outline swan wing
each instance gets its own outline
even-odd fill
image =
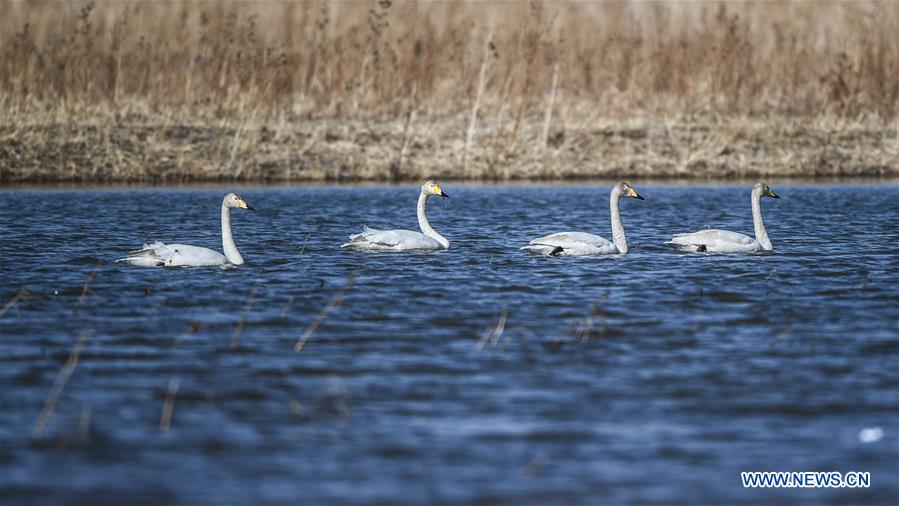
[[[129,252],[127,257],[117,259],[116,262],[122,262],[141,267],[153,267],[164,266],[166,258],[170,255],[170,251],[169,246],[156,240],[155,242],[143,244],[142,248]]]
[[[407,230],[379,230],[370,228],[366,226],[361,234],[350,235],[350,242],[344,243],[341,247],[359,250],[441,250],[445,248],[434,239],[419,232]]]
[[[728,252],[751,252],[760,250],[761,246],[755,239],[744,234],[725,230],[713,229],[708,229],[690,233],[675,234],[669,243],[677,246],[681,249],[687,251]]]
[[[618,253],[618,248],[611,242],[597,235],[580,232],[562,232],[534,239],[521,249],[532,253],[545,255],[574,256],[601,255]]]
[[[163,266],[167,267],[184,266],[215,266],[227,264],[227,260],[222,254],[209,248],[180,244],[165,244],[159,241],[144,245],[142,249],[130,252],[127,257],[116,260],[116,262],[124,262],[134,266],[147,267],[156,267]]]

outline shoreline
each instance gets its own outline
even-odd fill
[[[732,182],[762,179],[848,180],[853,178],[872,181],[899,178],[898,131],[893,125],[862,125],[778,119],[675,122],[645,120],[561,125],[542,137],[536,122],[527,122],[514,137],[486,122],[469,145],[466,141],[463,117],[425,121],[408,128],[399,120],[377,122],[328,120],[223,124],[219,126],[152,120],[126,122],[109,119],[21,124],[7,120],[0,127],[0,185],[113,185],[256,184],[275,185],[308,184],[411,183],[433,178],[477,183],[566,182],[630,179],[647,181]]]
[[[419,186],[424,180],[336,182],[308,181],[244,181],[216,180],[160,183],[146,182],[28,182],[0,183],[0,191],[41,191],[93,190],[97,191],[169,189],[180,190],[225,189],[231,188],[254,189],[331,188],[340,187],[349,188],[398,187]],[[562,180],[526,180],[494,181],[446,179],[440,178],[441,184],[457,187],[562,187],[582,185],[611,185],[623,180],[640,186],[722,186],[751,184],[758,182],[760,178],[721,179],[631,178],[586,178]],[[838,184],[861,185],[876,185],[880,184],[899,185],[899,176],[839,176],[814,178],[802,176],[790,177],[771,176],[763,178],[764,182],[774,185],[834,185]]]

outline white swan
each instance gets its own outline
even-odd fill
[[[131,252],[127,257],[116,260],[116,262],[124,262],[135,266],[146,267],[205,266],[240,265],[245,262],[237,248],[232,235],[230,211],[232,207],[256,211],[243,198],[234,193],[228,193],[222,201],[221,214],[222,239],[224,255],[209,248],[180,244],[166,244],[157,241],[150,244],[144,244],[142,249]]]
[[[610,196],[610,205],[611,223],[613,242],[592,234],[581,232],[562,232],[534,239],[526,246],[520,249],[536,254],[560,256],[583,256],[617,254],[626,254],[628,250],[627,242],[619,210],[619,198],[623,196],[644,200],[631,186],[623,182],[613,186]]]
[[[421,188],[417,206],[417,214],[421,233],[409,230],[377,230],[364,226],[363,232],[349,236],[350,242],[344,244],[340,247],[362,251],[381,250],[401,251],[410,250],[444,250],[449,249],[450,242],[430,226],[425,213],[427,200],[431,195],[449,198],[436,181],[431,180],[425,183]]]
[[[761,214],[761,197],[780,198],[770,188],[767,184],[760,182],[754,185],[751,192],[751,204],[754,227],[755,238],[735,232],[715,229],[708,229],[691,233],[675,234],[668,243],[673,244],[682,251],[697,252],[711,252],[724,253],[770,251],[773,247],[765,228]]]

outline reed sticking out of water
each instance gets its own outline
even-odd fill
[[[246,318],[253,305],[256,292],[257,286],[253,286],[250,290],[242,313],[231,340],[229,348],[233,350],[237,346],[241,332],[245,325]]]
[[[305,251],[308,240],[312,233],[313,232],[308,232],[305,236],[299,252],[298,255],[299,257],[303,257],[302,256]]]
[[[86,440],[89,434],[92,415],[92,407],[90,403],[85,401],[82,405],[81,413],[79,417],[79,422],[78,433],[81,439]]]
[[[183,341],[183,340],[192,335],[202,328],[202,323],[195,321],[190,324],[183,332],[176,337],[174,342],[172,346],[173,349],[178,347]]]
[[[81,352],[87,341],[88,332],[83,332],[75,343],[67,361],[60,370],[53,384],[43,407],[36,422],[33,434],[34,438],[40,440],[43,436],[44,430],[48,422],[54,417],[57,404],[61,394],[65,386],[72,375],[79,361]]]
[[[90,292],[90,286],[96,277],[99,270],[99,265],[90,273],[85,282],[82,289],[82,292],[79,298],[73,305],[72,312],[72,316],[76,315],[79,308],[84,302],[87,296]]]
[[[29,294],[28,290],[24,287],[21,287],[17,294],[12,297],[0,310],[0,317],[2,317],[9,311],[21,300],[27,297]]]
[[[175,398],[179,388],[180,383],[179,379],[172,377],[169,382],[161,413],[159,426],[161,432],[166,432],[170,429],[174,408]]]
[[[279,315],[280,318],[284,318],[289,310],[292,306],[295,300],[296,299],[292,296],[288,298],[288,299],[285,303]]]
[[[322,309],[314,321],[309,324],[294,346],[294,351],[297,352],[301,351],[309,338],[321,324],[331,310],[342,304],[345,294],[353,287],[355,280],[355,274],[349,274],[344,286],[337,290],[326,305]]]
[[[602,320],[605,319],[600,308],[609,297],[609,293],[607,292],[590,305],[587,315],[581,320],[572,324],[573,338],[577,341],[585,341],[602,338],[608,334],[609,330],[608,325],[602,325]]]
[[[158,279],[154,279],[144,289],[144,295],[147,296],[151,295],[155,287],[158,282]]]
[[[503,309],[496,324],[492,327],[487,328],[476,345],[477,351],[482,351],[488,342],[493,346],[496,346],[504,332],[507,319],[507,310]]]

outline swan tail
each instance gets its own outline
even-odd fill
[[[139,267],[155,267],[164,266],[165,264],[163,260],[155,256],[147,255],[128,255],[130,256],[115,260],[116,264],[120,262]]]
[[[519,249],[526,251],[530,253],[548,256],[557,256],[563,253],[564,249],[560,246],[547,245],[543,244],[529,244]]]
[[[134,250],[129,252],[129,257],[134,256],[146,254],[148,251],[152,253],[156,248],[163,247],[166,245],[160,241],[155,241],[150,243],[144,243],[141,248],[142,249]]]
[[[676,235],[671,241],[667,241],[665,244],[673,245],[675,249],[679,251],[690,252],[707,252],[708,250],[706,244],[697,243],[693,243],[685,241],[677,241],[678,237]]]
[[[157,252],[157,248],[165,246],[165,244],[159,241],[155,241],[151,243],[144,243],[141,249],[132,251],[128,253],[127,257],[116,259],[115,262],[121,262],[136,266],[149,267],[163,266],[164,262]]]
[[[378,232],[378,230],[371,228],[366,225],[363,225],[363,232],[357,234],[353,234],[349,236],[350,241],[341,245],[341,248],[357,248],[368,249],[368,236],[374,232]]]

